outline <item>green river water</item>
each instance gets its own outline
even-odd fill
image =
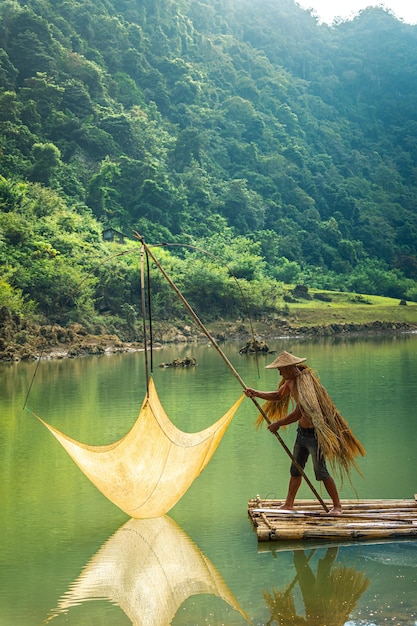
[[[329,546],[291,546],[273,543],[259,544],[247,516],[247,501],[259,494],[263,498],[284,498],[287,489],[290,460],[267,429],[255,430],[256,407],[245,398],[209,465],[167,516],[152,520],[131,520],[97,491],[39,421],[23,407],[36,367],[35,363],[0,364],[0,496],[0,626],[39,626],[43,624],[82,626],[242,625],[276,625],[355,626],[370,625],[415,626],[417,622],[417,540]],[[270,350],[287,350],[308,358],[308,364],[317,372],[341,412],[368,451],[359,463],[363,476],[353,473],[353,484],[339,485],[341,497],[382,498],[412,498],[417,491],[417,334],[395,336],[319,340],[269,339]],[[144,353],[126,354],[40,362],[26,407],[73,438],[91,444],[108,444],[122,437],[134,423],[145,394]],[[241,386],[213,347],[191,344],[164,348],[154,352],[154,380],[162,403],[171,420],[184,431],[197,432],[217,420],[242,394]],[[276,388],[277,372],[264,368],[275,356],[239,356],[240,344],[230,342],[221,347],[247,385],[267,390]],[[186,369],[158,368],[159,363],[186,356],[196,357],[198,366]],[[294,425],[281,435],[291,449],[296,430]],[[314,497],[303,484],[299,497]]]

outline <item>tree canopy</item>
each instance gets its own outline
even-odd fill
[[[122,304],[132,304],[132,281],[138,270],[126,254],[108,270],[92,271],[110,251],[100,234],[107,227],[130,236],[136,229],[151,243],[185,243],[216,250],[237,276],[264,295],[268,282],[278,297],[283,282],[300,282],[317,287],[417,299],[417,62],[417,27],[403,23],[381,7],[369,7],[353,19],[326,26],[292,0],[85,0],[3,0],[0,7],[0,259],[3,269],[0,301],[17,310],[35,310],[51,318],[64,308],[67,319],[76,311],[91,318],[91,311],[122,314]],[[228,270],[197,260],[190,262],[186,252],[171,248],[177,275],[197,303],[215,305],[218,314],[235,314],[239,306],[223,291],[231,276]],[[261,296],[256,300],[261,307],[276,306]]]

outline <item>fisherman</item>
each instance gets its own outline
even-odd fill
[[[365,451],[362,445],[353,434],[344,418],[341,416],[327,392],[309,367],[303,363],[308,359],[298,357],[283,350],[271,364],[266,366],[267,369],[278,369],[281,377],[277,391],[264,392],[249,388],[244,389],[246,396],[250,398],[258,397],[267,401],[262,407],[263,411],[271,421],[268,426],[269,431],[274,434],[283,426],[298,422],[297,434],[290,471],[290,480],[286,499],[281,508],[287,510],[293,510],[296,496],[302,481],[302,475],[298,467],[304,469],[309,455],[311,455],[316,479],[322,481],[333,503],[330,514],[342,515],[342,507],[335,482],[327,468],[326,459],[338,464],[341,472],[349,473],[350,465],[353,464],[357,468],[353,458],[359,454],[364,456]],[[290,400],[296,405],[289,413]],[[263,421],[263,414],[259,419]]]

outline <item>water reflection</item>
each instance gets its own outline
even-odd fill
[[[245,620],[249,620],[216,568],[182,529],[168,515],[158,518],[141,520],[131,519],[109,538],[90,560],[80,575],[70,586],[48,618],[47,623],[60,614],[68,612],[70,608],[92,600],[106,600],[120,607],[134,626],[165,626],[171,623],[179,608],[189,597],[199,594],[209,594],[221,598],[242,615]]]
[[[282,591],[276,589],[263,594],[271,616],[267,624],[271,625],[275,623],[281,626],[300,626],[304,625],[313,626],[341,626],[345,623],[361,597],[369,585],[370,581],[364,573],[353,568],[334,564],[339,550],[337,546],[328,548],[323,559],[319,559],[315,574],[310,562],[316,550],[311,550],[309,554],[304,550],[293,550],[293,561],[296,574],[292,582]],[[303,616],[298,613],[294,596],[294,591],[297,584],[301,593],[303,604]]]

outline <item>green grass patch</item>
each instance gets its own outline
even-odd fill
[[[378,296],[318,290],[309,290],[310,299],[297,299],[297,302],[287,303],[291,323],[301,326],[315,326],[333,324],[365,324],[375,322],[389,322],[393,324],[400,323],[417,324],[417,303],[408,301],[406,305],[401,305],[398,299]]]

